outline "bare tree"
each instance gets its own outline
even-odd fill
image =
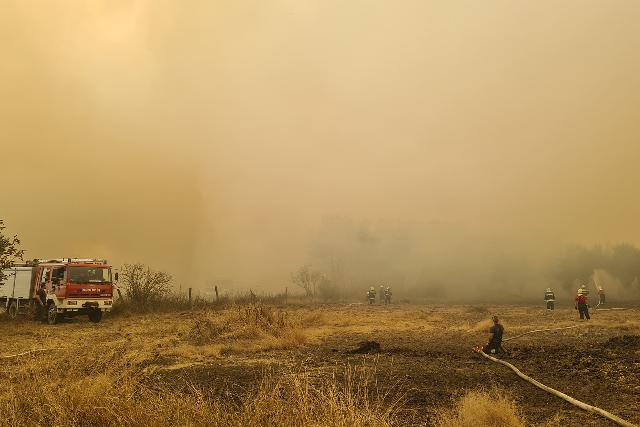
[[[6,279],[2,271],[2,270],[11,266],[14,261],[22,260],[23,253],[24,251],[19,249],[20,240],[18,239],[17,235],[11,236],[5,236],[3,232],[5,228],[3,220],[0,220],[0,281]]]
[[[131,302],[133,306],[144,309],[166,297],[171,291],[173,279],[171,275],[165,272],[152,270],[150,267],[140,263],[134,264],[125,264],[122,268],[120,273],[121,283],[127,295],[127,299]]]
[[[301,267],[297,272],[292,274],[292,282],[296,285],[304,289],[306,296],[310,297],[314,297],[317,293],[317,289],[319,284],[324,280],[324,276],[320,272],[312,270],[309,265],[304,265],[306,266]]]

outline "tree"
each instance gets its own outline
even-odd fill
[[[156,271],[145,265],[140,263],[134,264],[126,264],[122,267],[120,275],[122,285],[126,293],[128,299],[134,307],[144,309],[149,308],[152,304],[160,301],[168,295],[171,291],[173,278],[170,274],[160,271]]]
[[[339,299],[340,295],[339,288],[334,282],[323,276],[320,281],[318,285],[318,293],[321,298],[325,301],[334,301]]]
[[[600,246],[589,247],[579,246],[572,246],[567,249],[560,259],[559,258],[553,269],[553,275],[567,290],[572,291],[579,285],[588,283],[591,279],[594,270],[600,268],[606,268],[610,258],[607,250]]]
[[[12,236],[5,236],[3,232],[5,228],[3,220],[0,220],[0,282],[6,278],[3,273],[3,269],[8,268],[17,260],[22,260],[22,258],[24,251],[19,249],[20,241],[16,235]]]
[[[317,290],[318,286],[322,281],[325,277],[320,272],[312,270],[308,265],[304,265],[306,266],[301,267],[297,272],[292,274],[292,282],[296,285],[304,289],[305,293],[307,297],[313,297],[317,294]]]
[[[610,261],[607,267],[609,271],[617,277],[625,287],[631,286],[635,279],[640,276],[640,250],[633,245],[624,243],[613,247]]]

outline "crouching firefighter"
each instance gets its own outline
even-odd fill
[[[480,348],[480,346],[474,347],[473,351],[477,352],[481,351],[488,355],[495,354],[499,352],[505,353],[505,349],[501,345],[504,331],[504,327],[500,323],[498,317],[494,315],[492,318],[494,325],[489,329],[490,335],[489,339],[487,343],[484,347]]]

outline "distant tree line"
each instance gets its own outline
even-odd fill
[[[606,271],[617,278],[625,288],[637,287],[640,276],[640,249],[630,243],[622,243],[610,247],[598,246],[589,247],[583,246],[573,246],[567,249],[552,268],[552,276],[567,289],[572,288],[576,279],[585,284],[590,281],[594,270],[601,269]]]

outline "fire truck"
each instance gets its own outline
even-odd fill
[[[58,323],[63,318],[86,314],[91,322],[99,323],[104,312],[109,312],[112,306],[114,285],[111,266],[103,259],[61,258],[63,259],[37,259],[21,264],[16,264],[3,271],[5,278],[0,284],[0,304],[4,305],[10,317],[15,318],[19,313],[28,312],[37,313],[51,325]],[[115,278],[117,282],[117,272]]]

